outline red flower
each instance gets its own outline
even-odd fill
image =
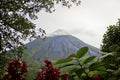
[[[68,80],[69,75],[65,73],[62,77],[63,79],[64,80]]]
[[[33,79],[36,80],[38,79],[39,80],[59,80],[60,74],[60,73],[59,69],[57,69],[53,67],[51,62],[47,60],[43,61],[46,63],[44,67],[42,67],[40,72],[37,73],[36,79]]]
[[[46,63],[46,67],[50,67],[48,68],[52,67],[52,63],[48,60],[46,59],[44,62]]]
[[[12,79],[17,80],[25,80],[22,75],[27,72],[27,63],[25,61],[21,61],[17,58],[12,61],[8,62],[7,72],[6,73],[3,78],[3,80],[14,80]]]
[[[101,76],[97,76],[92,80],[101,80]]]
[[[43,61],[46,63],[46,64],[51,62],[47,59]]]
[[[22,61],[22,72],[27,72],[27,63],[24,61]]]

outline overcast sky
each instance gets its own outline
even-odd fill
[[[81,3],[81,5],[76,7],[77,6],[73,6],[73,7],[69,9],[61,6],[56,6],[56,11],[52,13],[41,12],[38,14],[39,18],[37,20],[33,21],[36,24],[37,28],[41,28],[45,30],[47,34],[51,33],[58,29],[62,29],[71,34],[82,40],[87,43],[99,48],[101,43],[103,34],[104,34],[107,29],[108,26],[116,23],[118,18],[120,18],[120,0],[82,0]]]

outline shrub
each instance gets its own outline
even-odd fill
[[[27,71],[27,63],[25,61],[21,61],[17,58],[12,61],[8,62],[7,70],[3,78],[3,80],[25,80],[24,75]]]
[[[60,70],[56,68],[54,68],[51,62],[47,60],[43,61],[45,62],[45,66],[43,67],[42,67],[41,71],[37,72],[37,75],[35,79],[33,80],[59,80],[60,74]]]

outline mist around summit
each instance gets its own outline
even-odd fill
[[[46,35],[47,36],[52,36],[65,35],[70,35],[68,32],[62,29],[59,29],[55,30],[55,31],[51,33]]]
[[[46,35],[46,37],[44,39],[38,38],[27,44],[26,45],[27,49],[25,51],[26,54],[25,55],[29,58],[27,59],[38,60],[42,60],[46,59],[55,60],[61,59],[67,57],[71,54],[76,52],[76,51],[82,47],[86,46],[89,47],[89,50],[87,54],[89,56],[100,56],[99,53],[99,49],[86,43],[83,41],[71,35],[65,31],[61,29],[57,30],[50,34]]]

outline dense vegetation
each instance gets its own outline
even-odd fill
[[[80,49],[75,53],[67,57],[67,58],[56,61],[52,64],[50,61],[46,60],[45,61],[45,65],[41,68],[40,72],[37,72],[37,75],[32,79],[37,80],[94,80],[92,79],[97,80],[96,78],[97,76],[100,80],[102,78],[105,73],[106,75],[106,69],[104,65],[105,64],[98,60],[97,60],[95,56],[92,56],[84,58],[84,57],[88,51],[88,47],[83,47]],[[3,78],[5,80],[24,80],[25,78],[24,73],[28,72],[27,71],[27,63],[23,61],[18,60],[20,59],[16,59],[14,60],[9,62],[8,65],[7,70],[5,71],[7,71]],[[57,68],[54,68],[55,67]]]
[[[111,52],[109,48],[113,45],[116,45],[114,44],[119,45],[120,45],[120,19],[118,19],[118,23],[117,21],[116,25],[109,25],[111,26],[107,27],[107,31],[106,32],[103,36],[103,42],[102,40],[101,50],[104,52]]]
[[[76,53],[72,54],[66,58],[52,62],[48,60],[43,61],[46,63],[41,67],[40,71],[39,69],[35,72],[37,72],[36,76],[32,71],[32,74],[29,78],[29,80],[118,80],[120,79],[119,74],[120,76],[120,54],[120,47],[117,46],[117,50],[116,51],[116,47],[113,46],[114,50],[113,48],[114,52],[112,53],[107,53],[110,55],[105,55],[98,58],[95,57],[97,56],[86,56],[87,51],[88,53],[89,48],[87,47],[83,47],[79,49]],[[17,58],[12,61],[8,62],[8,66],[5,74],[4,75],[3,80],[28,80],[28,78],[26,76],[30,73],[27,73],[27,71],[30,72],[27,69],[27,63],[24,61],[22,61]],[[113,57],[112,63],[107,64],[101,60],[107,57],[109,56]],[[31,76],[34,77],[32,79]]]

